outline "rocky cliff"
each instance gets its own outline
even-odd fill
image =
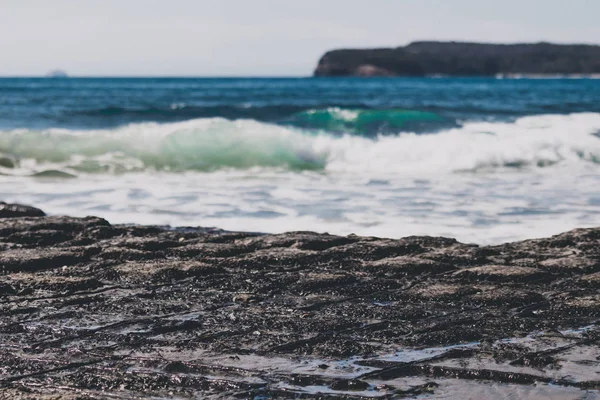
[[[405,47],[372,49],[346,49],[329,51],[320,60],[314,74],[316,76],[424,76],[437,75],[460,76],[494,76],[500,74],[515,75],[519,74],[534,75],[585,75],[600,74],[600,46],[592,45],[562,45],[547,43],[523,44],[493,44],[450,42],[415,42]]]

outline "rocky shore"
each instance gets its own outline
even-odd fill
[[[206,229],[111,225],[105,219],[46,216],[35,208],[0,203],[0,398],[22,399],[241,398],[342,398],[346,399],[415,397],[424,394],[449,398],[500,398],[510,393],[513,398],[600,398],[600,229],[580,229],[549,238],[487,247],[461,243],[449,238],[409,237],[397,240],[352,236],[343,237],[307,232],[266,235]]]

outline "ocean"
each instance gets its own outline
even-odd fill
[[[53,215],[100,216],[114,223],[215,227],[228,230],[277,233],[300,230],[397,238],[412,235],[446,236],[473,243],[488,244],[552,235],[578,227],[600,226],[600,79],[380,78],[230,78],[224,79],[192,78],[4,78],[0,80],[0,200],[34,205]]]

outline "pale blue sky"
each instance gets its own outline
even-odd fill
[[[52,69],[61,68],[73,75],[216,76],[309,76],[322,52],[333,48],[396,46],[423,39],[505,42],[544,41],[600,43],[600,0],[250,0],[0,0],[0,76],[41,75]]]

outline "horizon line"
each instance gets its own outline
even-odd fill
[[[110,74],[106,75],[99,74],[83,75],[74,75],[68,74],[68,76],[62,77],[58,77],[43,75],[0,75],[0,79],[43,79],[60,81],[63,80],[76,79],[97,78],[101,79],[106,78],[121,78],[125,79],[136,78],[140,78],[149,79],[153,78],[170,79],[203,79],[261,79],[259,78],[270,79],[278,78],[285,79],[292,79],[313,78],[313,75],[167,75],[169,74],[145,75],[116,74],[114,75]]]

